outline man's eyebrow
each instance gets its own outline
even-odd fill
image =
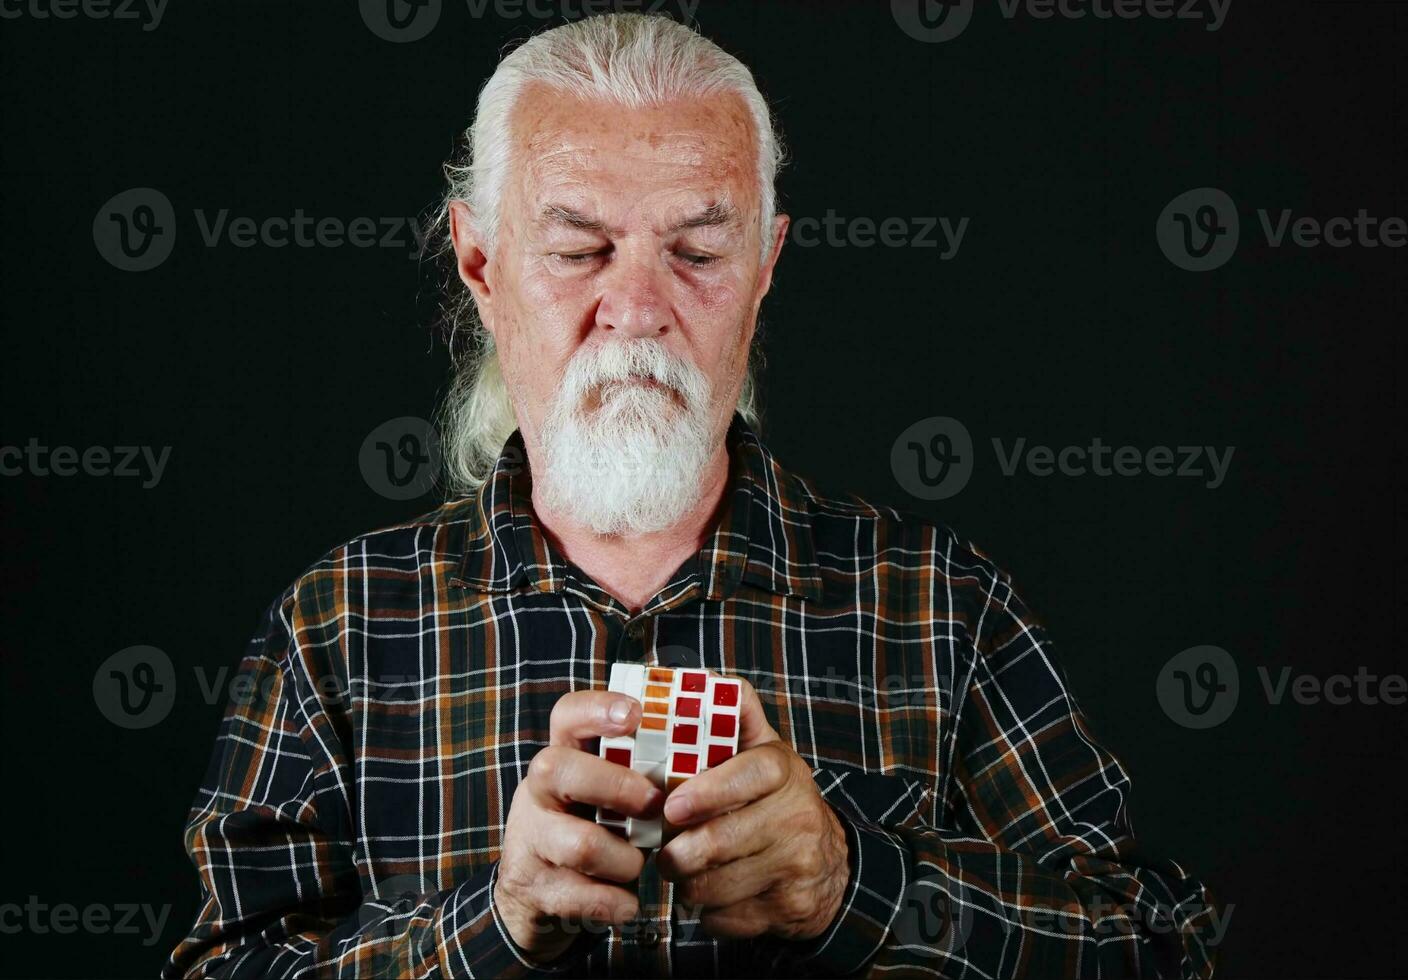
[[[575,229],[599,232],[604,232],[608,230],[605,223],[564,205],[550,204],[543,208],[540,214],[540,222],[565,224]]]
[[[735,223],[739,219],[736,211],[729,203],[721,202],[710,205],[702,211],[672,226],[668,230],[672,232],[690,228],[716,226]]]
[[[548,204],[540,212],[540,222],[564,224],[574,229],[601,233],[612,232],[604,222],[564,205]],[[669,233],[691,228],[718,226],[737,223],[739,213],[727,202],[718,202],[710,205],[703,210],[680,221],[668,228]]]

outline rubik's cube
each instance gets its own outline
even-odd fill
[[[612,664],[608,690],[634,697],[644,705],[642,720],[634,735],[601,738],[600,755],[607,760],[634,769],[668,792],[693,775],[722,764],[737,753],[739,735],[740,681],[692,668],[675,669],[627,663]],[[663,836],[662,819],[635,819],[604,808],[598,808],[596,821],[641,848],[660,847]]]

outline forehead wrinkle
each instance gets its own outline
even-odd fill
[[[686,228],[734,228],[746,224],[739,207],[756,193],[749,166],[757,154],[749,138],[751,123],[741,105],[726,104],[721,111],[697,112],[687,105],[684,119],[644,119],[637,125],[617,119],[572,116],[559,98],[539,90],[539,98],[522,99],[511,123],[520,154],[519,185],[527,194],[532,225],[545,228],[558,224],[575,228],[614,231],[600,209],[614,198],[637,205],[661,193],[686,200],[662,210],[670,232]],[[704,133],[689,124],[693,120],[719,127],[723,132]],[[550,210],[555,204],[576,213],[568,215]],[[703,206],[705,212],[685,213]]]

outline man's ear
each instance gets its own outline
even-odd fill
[[[482,239],[472,220],[472,212],[468,204],[462,201],[452,201],[449,206],[450,233],[456,258],[456,269],[461,280],[472,293],[479,311],[481,321],[492,330],[489,312],[491,300],[491,289],[488,276],[489,258]]]
[[[760,272],[758,300],[759,304],[769,290],[771,285],[773,272],[780,255],[790,223],[790,216],[785,214],[779,214],[774,217],[771,230],[772,244],[767,258]]]

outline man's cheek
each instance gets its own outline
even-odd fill
[[[721,276],[695,280],[684,293],[682,305],[687,313],[700,318],[717,319],[732,322],[738,319],[738,315],[744,312],[742,283],[734,276]]]

